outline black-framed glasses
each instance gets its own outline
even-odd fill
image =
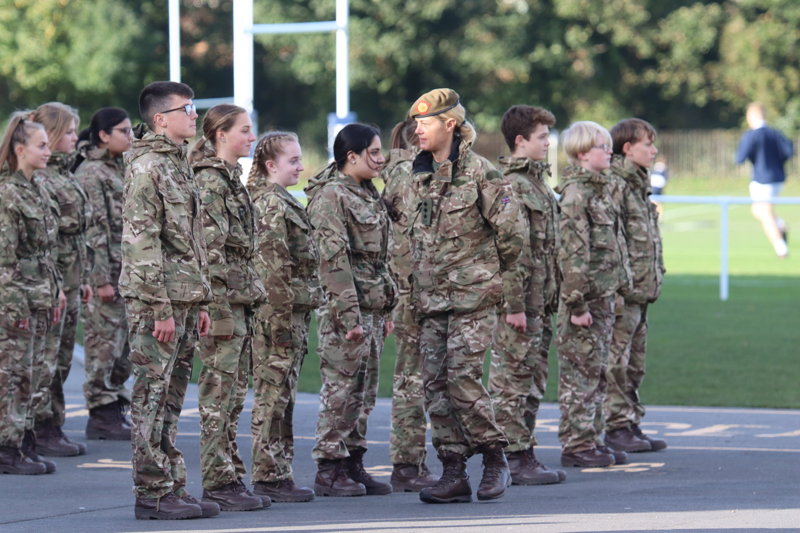
[[[604,151],[605,152],[609,151],[611,149],[611,145],[609,144],[604,143],[604,144],[597,145],[593,145],[592,148],[598,148]]]
[[[159,112],[160,114],[164,114],[175,111],[183,110],[186,114],[188,116],[196,111],[196,107],[194,103],[190,103],[179,107]]]
[[[112,128],[113,131],[118,131],[127,136],[131,134],[133,128],[129,127],[120,127],[118,128]]]

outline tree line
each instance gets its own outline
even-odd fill
[[[441,85],[457,89],[479,131],[497,131],[502,111],[516,103],[541,104],[556,113],[559,128],[578,118],[612,123],[624,116],[643,116],[661,130],[740,127],[746,103],[758,99],[766,105],[773,123],[791,135],[800,131],[800,3],[795,0],[739,0],[717,1],[650,0],[350,0],[351,106],[361,120],[387,128],[404,116],[409,104],[422,92]],[[120,105],[136,116],[137,94],[146,82],[168,78],[168,7],[163,0],[6,0],[0,3],[0,109],[6,116],[13,110],[57,99],[77,107],[85,118],[101,105]],[[327,114],[335,109],[335,50],[333,34],[256,36],[255,99],[260,128],[289,128],[324,141]],[[232,95],[232,0],[181,0],[182,77],[201,98]],[[255,23],[298,22],[335,19],[335,0],[255,0]]]

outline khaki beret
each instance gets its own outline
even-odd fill
[[[445,88],[439,88],[428,92],[419,97],[410,108],[408,115],[411,118],[419,118],[435,116],[446,112],[459,106],[460,102],[458,93],[451,89]]]

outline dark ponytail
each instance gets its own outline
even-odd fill
[[[91,120],[90,125],[79,133],[79,141],[88,141],[92,147],[96,147],[102,142],[100,138],[100,132],[103,131],[110,135],[114,127],[130,117],[124,109],[116,107],[104,107],[95,112]]]

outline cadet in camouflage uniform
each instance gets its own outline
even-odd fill
[[[489,389],[497,423],[503,430],[510,444],[505,450],[513,484],[530,485],[558,483],[566,478],[564,471],[549,469],[537,460],[533,449],[536,444],[534,432],[539,406],[545,392],[548,373],[548,354],[553,334],[552,319],[557,310],[560,276],[557,263],[557,252],[559,248],[557,199],[544,177],[550,173],[550,165],[546,162],[549,145],[549,127],[555,124],[555,117],[545,109],[528,106],[513,106],[502,116],[501,129],[512,156],[499,158],[499,165],[512,186],[528,229],[523,255],[526,278],[524,291],[527,326],[523,332],[515,330],[503,320],[499,320],[493,343],[489,381]]]
[[[186,140],[195,136],[197,114],[191,100],[193,92],[187,85],[174,82],[154,82],[144,88],[139,99],[140,114],[149,128],[137,130],[132,148],[125,156],[125,184],[123,214],[122,267],[119,285],[121,295],[125,298],[129,329],[130,357],[134,367],[134,382],[131,405],[134,491],[136,495],[135,514],[137,519],[174,519],[212,516],[219,513],[219,505],[196,501],[186,490],[186,472],[182,454],[175,446],[178,419],[189,378],[198,335],[205,336],[211,326],[206,307],[211,297],[199,192],[186,156]]]
[[[308,211],[315,238],[320,250],[320,279],[328,300],[318,313],[319,347],[322,384],[316,444],[311,454],[318,463],[314,492],[324,496],[358,496],[366,494],[388,494],[392,492],[391,485],[375,481],[363,468],[363,457],[366,450],[367,418],[375,404],[378,382],[378,367],[385,337],[393,330],[393,323],[388,315],[396,302],[396,288],[387,266],[390,227],[385,207],[371,180],[379,175],[384,160],[377,130],[360,124],[349,124],[337,134],[334,144],[334,162],[311,180],[306,190],[309,200]]]
[[[616,179],[603,173],[609,166],[611,154],[611,139],[607,131],[595,122],[575,122],[564,134],[563,143],[570,165],[565,169],[560,188],[560,237],[559,262],[563,276],[561,287],[557,323],[558,331],[557,342],[559,362],[559,400],[561,413],[559,436],[562,446],[561,462],[563,466],[607,466],[625,461],[624,452],[617,455],[599,443],[598,421],[602,420],[602,407],[606,392],[606,368],[613,324],[615,294],[619,291],[626,292],[631,284],[627,253],[622,236],[621,190]]]
[[[61,314],[58,298],[60,292],[58,274],[50,254],[52,239],[57,231],[57,224],[49,202],[48,194],[32,179],[34,170],[45,168],[50,154],[46,132],[42,125],[28,120],[26,112],[18,112],[11,116],[0,147],[0,196],[3,200],[0,204],[0,289],[0,307],[3,317],[0,321],[0,388],[3,392],[0,402],[0,473],[32,475],[55,472],[55,464],[40,458],[36,453],[33,426],[32,394],[36,387],[42,367],[43,343],[52,319],[60,320]]]
[[[450,89],[436,89],[421,96],[410,108],[408,116],[416,119],[420,151],[413,161],[413,180],[414,210],[409,223],[413,263],[412,288],[414,310],[419,321],[426,405],[431,422],[434,446],[444,466],[443,475],[436,485],[422,490],[419,497],[426,502],[470,502],[472,493],[466,472],[466,458],[477,452],[483,454],[484,472],[478,491],[480,501],[502,497],[510,481],[507,463],[503,451],[508,442],[495,421],[489,396],[481,381],[483,360],[496,326],[498,306],[504,297],[505,320],[518,329],[524,329],[526,320],[523,303],[523,275],[520,261],[525,229],[509,182],[485,159],[471,151],[476,132],[465,119],[466,112],[456,92]]]
[[[262,137],[256,147],[248,182],[257,212],[257,251],[256,267],[267,291],[267,302],[262,307],[254,347],[254,405],[251,419],[253,465],[251,474],[254,492],[279,502],[306,502],[314,499],[314,490],[296,486],[293,479],[292,462],[294,455],[293,416],[298,378],[307,350],[311,312],[323,303],[324,297],[318,276],[319,253],[311,234],[311,224],[304,206],[285,188],[296,184],[303,169],[301,149],[296,134],[284,132],[270,132]]]
[[[648,169],[652,164],[658,151],[654,144],[656,133],[652,126],[644,120],[631,118],[620,122],[611,129],[614,153],[610,170],[625,182],[622,208],[625,234],[632,274],[633,287],[617,310],[607,372],[608,393],[605,405],[605,443],[613,449],[633,452],[666,449],[666,441],[646,436],[639,426],[646,411],[637,393],[645,374],[645,366],[648,305],[659,297],[664,271],[662,248],[656,205],[650,201],[650,183]]]
[[[393,382],[389,455],[393,465],[391,481],[394,492],[418,492],[423,488],[434,485],[437,480],[430,472],[426,464],[426,435],[427,425],[424,408],[424,389],[422,381],[422,360],[419,345],[419,325],[414,315],[411,297],[411,251],[407,235],[408,223],[411,213],[408,192],[412,184],[411,164],[416,154],[416,121],[410,117],[395,126],[392,132],[392,147],[389,160],[383,170],[382,177],[385,183],[383,198],[388,210],[392,226],[392,244],[390,256],[390,267],[398,286],[398,303],[393,315],[395,327],[396,357]]]
[[[124,413],[130,402],[130,393],[124,385],[132,370],[129,355],[128,336],[124,302],[118,291],[118,282],[121,266],[123,167],[122,153],[131,148],[131,121],[123,109],[110,107],[100,109],[93,115],[90,127],[81,132],[79,146],[80,161],[75,174],[87,194],[91,207],[92,217],[86,235],[87,245],[92,251],[94,260],[90,280],[95,296],[83,309],[85,364],[86,379],[83,388],[89,413],[86,429],[86,439],[130,440],[130,424]]]
[[[83,188],[70,171],[73,161],[72,153],[77,139],[76,129],[78,118],[76,110],[57,101],[41,105],[32,115],[32,120],[43,124],[48,134],[52,154],[46,169],[37,171],[35,177],[58,206],[58,242],[55,252],[55,260],[63,280],[63,290],[67,299],[67,304],[64,319],[48,330],[41,380],[35,393],[33,406],[38,450],[44,455],[71,456],[84,454],[87,448],[84,444],[70,441],[61,429],[65,420],[65,409],[63,385],[70,371],[78,319],[82,302],[86,303],[91,299],[92,291],[87,282],[91,266],[86,245],[86,232],[91,214],[89,201]]]
[[[200,454],[203,485],[203,500],[218,503],[222,511],[244,511],[260,509],[270,502],[250,493],[242,481],[246,471],[236,441],[239,417],[243,409],[251,364],[255,311],[266,295],[253,262],[256,242],[254,208],[247,190],[241,180],[242,169],[238,162],[239,157],[248,156],[255,137],[249,115],[244,108],[229,104],[220,104],[209,109],[203,120],[203,136],[191,153],[190,159],[201,194],[204,228],[213,301],[208,307],[212,323],[209,335],[200,341],[200,355],[203,365],[198,381],[198,401],[201,421]]]

